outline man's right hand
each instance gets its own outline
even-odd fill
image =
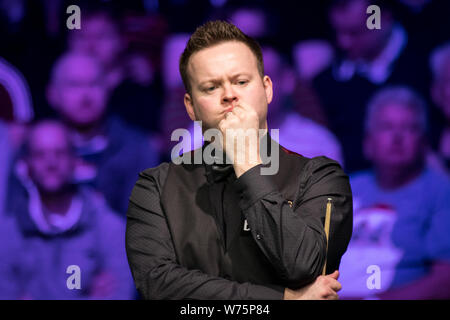
[[[284,294],[284,300],[335,300],[339,299],[337,293],[342,287],[340,283],[337,280],[339,276],[339,271],[336,271],[331,274],[317,277],[314,282],[299,289],[293,290],[286,287]]]

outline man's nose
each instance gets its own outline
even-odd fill
[[[225,85],[222,99],[222,102],[228,104],[235,102],[239,99],[238,98],[236,94],[231,85]]]

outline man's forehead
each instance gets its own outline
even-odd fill
[[[229,41],[198,51],[192,55],[189,61],[188,68],[191,78],[201,82],[206,78],[212,78],[220,76],[230,73],[250,73],[257,72],[256,58],[253,53],[247,45],[241,42],[233,41]]]

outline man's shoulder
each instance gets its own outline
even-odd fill
[[[139,180],[145,180],[150,181],[157,184],[161,186],[163,186],[167,176],[169,170],[170,164],[170,162],[163,162],[158,165],[157,166],[148,168],[144,170],[139,173]]]
[[[285,154],[284,158],[292,164],[281,170],[289,171],[289,175],[295,175],[295,171],[300,172],[300,180],[302,184],[312,184],[321,180],[325,177],[331,178],[332,177],[344,177],[347,181],[348,177],[339,163],[332,159],[325,156],[318,156],[310,158],[297,153],[282,147],[281,146],[281,151]],[[283,167],[283,162],[279,164]]]
[[[291,156],[297,162],[302,164],[302,170],[305,175],[311,175],[318,172],[323,171],[327,171],[331,170],[344,172],[341,166],[337,161],[325,156],[307,157],[289,150],[284,151]]]

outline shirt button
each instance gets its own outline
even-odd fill
[[[261,235],[259,234],[257,234],[256,237],[257,240],[260,240],[261,239]]]

